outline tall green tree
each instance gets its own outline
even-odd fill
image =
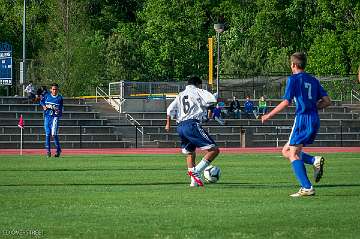
[[[148,0],[140,14],[140,18],[144,25],[142,25],[145,36],[141,46],[148,75],[155,80],[178,78],[182,78],[191,74],[206,75],[207,71],[207,28],[203,28],[207,20],[203,5],[201,1],[177,0]]]
[[[0,0],[0,42],[8,42],[13,46],[15,58],[22,58],[22,48],[23,20],[23,1]],[[44,40],[42,39],[47,26],[47,21],[49,12],[47,10],[49,9],[47,1],[27,1],[26,6],[26,58],[31,59],[36,58],[37,52],[42,48]]]
[[[115,29],[113,34],[109,37],[107,41],[106,58],[106,78],[110,81],[118,81],[122,80],[126,81],[133,80],[143,80],[147,77],[145,73],[146,71],[143,60],[143,56],[141,52],[141,43],[142,33],[141,29],[138,25],[131,23],[119,23],[117,29]]]
[[[229,75],[243,76],[244,75],[252,75],[261,71],[261,65],[258,64],[260,56],[258,51],[251,38],[251,29],[255,22],[255,18],[257,10],[257,6],[255,2],[251,1],[233,0],[228,1],[223,1],[218,7],[217,14],[223,16],[223,21],[225,22],[226,26],[225,32],[221,33],[220,40],[222,56],[221,59],[222,63],[220,68],[222,74]],[[212,34],[214,34],[213,30]]]
[[[92,28],[101,32],[103,35],[108,36],[116,29],[119,23],[131,23],[136,22],[137,18],[137,12],[141,10],[145,0],[86,0],[85,3],[86,12],[86,16],[90,23]]]
[[[46,46],[40,52],[41,67],[39,70],[39,75],[43,82],[58,82],[62,88],[62,91],[69,96],[87,94],[93,93],[96,85],[98,85],[104,75],[105,56],[104,58],[105,41],[101,34],[91,30],[87,24],[84,14],[84,3],[70,0],[53,0],[51,7],[51,17],[49,20],[49,26],[46,38],[47,39]]]
[[[342,44],[337,35],[333,32],[329,31],[317,37],[309,50],[308,55],[308,70],[316,74],[321,75],[330,75],[334,74],[339,75],[344,75],[347,71],[346,66],[345,57]]]

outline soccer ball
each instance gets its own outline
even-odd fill
[[[215,183],[219,180],[221,173],[221,172],[220,168],[212,165],[206,167],[204,171],[204,178],[206,182],[211,183]]]

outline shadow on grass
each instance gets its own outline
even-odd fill
[[[150,182],[148,183],[57,183],[46,183],[42,184],[40,183],[30,184],[32,183],[26,184],[1,184],[0,187],[20,187],[47,186],[152,186],[173,185],[188,185],[188,183],[186,182]]]
[[[225,187],[229,187],[229,188],[233,187],[250,188],[285,188],[296,187],[296,185],[285,183],[271,184],[251,183],[230,182],[229,182],[227,183],[218,183]],[[317,188],[335,188],[340,187],[338,188],[351,187],[360,187],[360,184],[330,184],[326,185],[314,185],[316,189]]]
[[[360,184],[330,184],[328,185],[316,185],[316,188],[327,188],[342,187],[360,187]]]
[[[6,169],[0,170],[0,172],[33,172],[31,171],[38,172],[80,172],[85,171],[83,172],[92,171],[167,171],[171,170],[175,171],[179,171],[179,169],[171,168],[106,168],[82,169],[72,169],[61,168],[57,169]]]
[[[281,183],[277,184],[269,184],[253,183],[249,183],[231,182],[226,182],[224,183],[217,183],[219,184],[226,188],[237,188],[235,187],[242,188],[258,188],[256,189],[263,188],[282,188],[287,187],[285,188],[294,187],[294,185],[293,185]]]
[[[130,183],[132,182],[126,183],[42,183],[35,183],[13,184],[0,184],[0,187],[20,187],[25,186],[23,187],[42,186],[154,186],[177,185],[188,185],[188,182],[181,182],[138,182]],[[264,189],[273,188],[293,188],[297,186],[295,185],[286,183],[271,184],[251,183],[229,182],[221,183],[211,184],[205,184],[205,188],[208,187],[218,187],[219,189],[224,188],[252,188],[257,189],[266,188]],[[339,188],[356,187],[360,187],[360,184],[330,184],[328,185],[317,185],[316,188]]]

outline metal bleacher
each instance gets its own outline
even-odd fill
[[[245,145],[247,147],[268,147],[281,146],[287,142],[293,122],[295,109],[294,105],[290,107],[277,115],[268,122],[262,125],[260,119],[252,118],[248,119],[243,116],[242,119],[235,119],[231,117],[225,118],[225,126],[218,125],[217,122],[211,120],[203,125],[203,126],[221,147],[240,147]],[[321,122],[321,127],[316,142],[311,146],[360,146],[360,124],[359,113],[352,110],[351,105],[342,105],[342,101],[334,101],[332,106],[319,111]],[[179,147],[179,141],[174,124],[170,132],[168,133],[164,131],[166,112],[127,112],[143,126],[146,135],[145,141],[152,142],[155,147]],[[281,100],[269,100],[269,110],[273,109]],[[245,138],[241,137],[241,133],[245,133]]]
[[[64,98],[64,110],[62,118],[60,122],[59,131],[60,142],[63,148],[109,148],[128,147],[128,142],[122,140],[122,135],[117,132],[112,125],[107,125],[107,119],[101,118],[101,114],[93,109],[92,105],[90,105],[83,99]],[[23,148],[44,148],[45,133],[43,127],[43,112],[41,107],[37,104],[33,104],[23,97],[0,97],[0,148],[5,149],[14,149],[20,147],[20,128],[17,126],[20,115],[23,116],[25,127],[23,130]]]
[[[166,115],[165,110],[140,112],[118,112],[105,101],[96,101],[92,99],[80,99],[64,98],[64,111],[59,130],[60,140],[63,148],[116,148],[139,147],[179,147],[179,140],[176,130],[175,121],[172,121],[172,127],[169,133],[164,130]],[[221,147],[273,147],[283,145],[288,139],[293,121],[295,107],[291,106],[262,126],[260,119],[250,118],[235,119],[230,116],[225,118],[226,126],[221,126],[212,120],[202,125]],[[23,97],[0,97],[0,148],[14,149],[20,147],[20,130],[17,125],[19,117],[23,115],[25,126],[23,133],[24,148],[44,148],[43,112],[39,105],[30,103]],[[358,104],[345,104],[340,101],[334,101],[332,106],[320,111],[321,127],[316,142],[311,146],[360,146],[360,121]],[[143,129],[143,135],[140,136],[134,125],[130,123],[125,115],[130,115]],[[269,110],[273,109],[281,100],[268,100]],[[148,98],[145,103],[149,105]],[[165,101],[164,107],[169,103]]]
[[[129,82],[121,81],[110,83],[107,89],[97,91],[96,95],[111,104],[118,112],[102,116],[108,119],[107,124],[115,126],[119,132],[123,135],[124,139],[133,142],[132,146],[138,147],[178,147],[179,143],[174,120],[170,133],[164,130],[167,106],[171,103],[173,97],[186,86],[186,82]],[[288,140],[294,118],[295,106],[291,106],[263,125],[259,119],[251,118],[234,119],[231,115],[225,117],[226,126],[221,126],[211,120],[203,125],[221,147],[253,147],[280,146]],[[357,92],[351,84],[352,79],[348,78],[334,80],[351,87],[351,98],[348,91],[331,92],[335,97],[343,100],[333,100],[332,106],[319,111],[321,122],[321,127],[316,142],[313,146],[360,146],[360,121],[359,117],[360,109],[360,95],[357,93],[355,98],[353,92]],[[256,98],[264,95],[268,96],[267,103],[270,111],[281,102],[281,96],[286,79],[285,75],[278,77],[258,77],[246,79],[235,79],[223,81],[220,87],[222,100],[227,106],[233,95],[243,98],[250,93],[253,97],[254,102],[258,102]],[[202,88],[207,89],[211,86],[204,84]],[[139,144],[139,131],[141,135],[141,143]],[[329,79],[323,78],[325,84]],[[121,99],[116,102],[112,99]],[[240,100],[242,106],[244,100]]]

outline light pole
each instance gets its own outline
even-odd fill
[[[218,98],[220,97],[219,86],[219,79],[220,61],[220,53],[221,55],[220,46],[220,33],[224,32],[224,24],[220,23],[216,23],[218,24],[214,24],[214,29],[216,32],[217,50],[217,57],[216,74],[216,93]]]
[[[23,55],[22,64],[20,64],[20,84],[22,84],[22,93],[24,97],[24,84],[26,80],[26,50],[25,41],[26,23],[26,0],[24,0],[23,3]]]

